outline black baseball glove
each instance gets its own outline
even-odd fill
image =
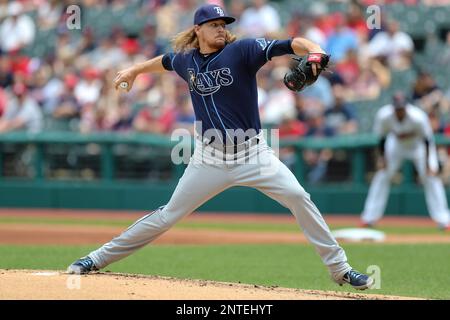
[[[284,83],[290,90],[295,91],[299,91],[303,90],[307,86],[313,84],[317,79],[320,73],[325,70],[328,65],[330,56],[326,54],[318,53],[311,53],[306,56],[298,58],[292,58],[299,63],[288,72],[286,74],[284,78]],[[316,75],[313,74],[312,67],[312,63],[316,63],[321,66],[315,70],[317,70]]]

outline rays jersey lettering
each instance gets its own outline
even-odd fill
[[[190,91],[194,91],[202,96],[206,96],[211,95],[217,92],[223,86],[228,86],[233,83],[233,79],[230,68],[222,68],[201,73],[196,74],[194,69],[190,68],[187,69],[189,76],[189,85]]]

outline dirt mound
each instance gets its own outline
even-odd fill
[[[312,290],[304,290],[276,287],[268,287],[242,284],[197,280],[178,279],[164,277],[109,273],[95,273],[83,276],[71,275],[58,271],[26,270],[0,270],[0,299],[6,299],[19,300],[24,299],[39,300],[43,299],[56,300],[93,300],[104,299],[108,300],[115,299],[178,300],[343,300],[354,299],[358,300],[375,299],[389,300],[410,299],[405,297],[350,293]]]

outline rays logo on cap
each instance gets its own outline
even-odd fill
[[[215,11],[216,9],[217,14],[221,15],[219,16],[224,16],[224,10],[223,12],[222,8],[218,7],[214,7]]]

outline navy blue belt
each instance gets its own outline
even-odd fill
[[[217,143],[213,141],[209,141],[211,142],[205,144],[205,146],[209,146],[225,154],[236,154],[246,150],[248,150],[252,147],[259,144],[261,139],[257,137],[253,137],[248,140],[240,144],[229,144]]]

